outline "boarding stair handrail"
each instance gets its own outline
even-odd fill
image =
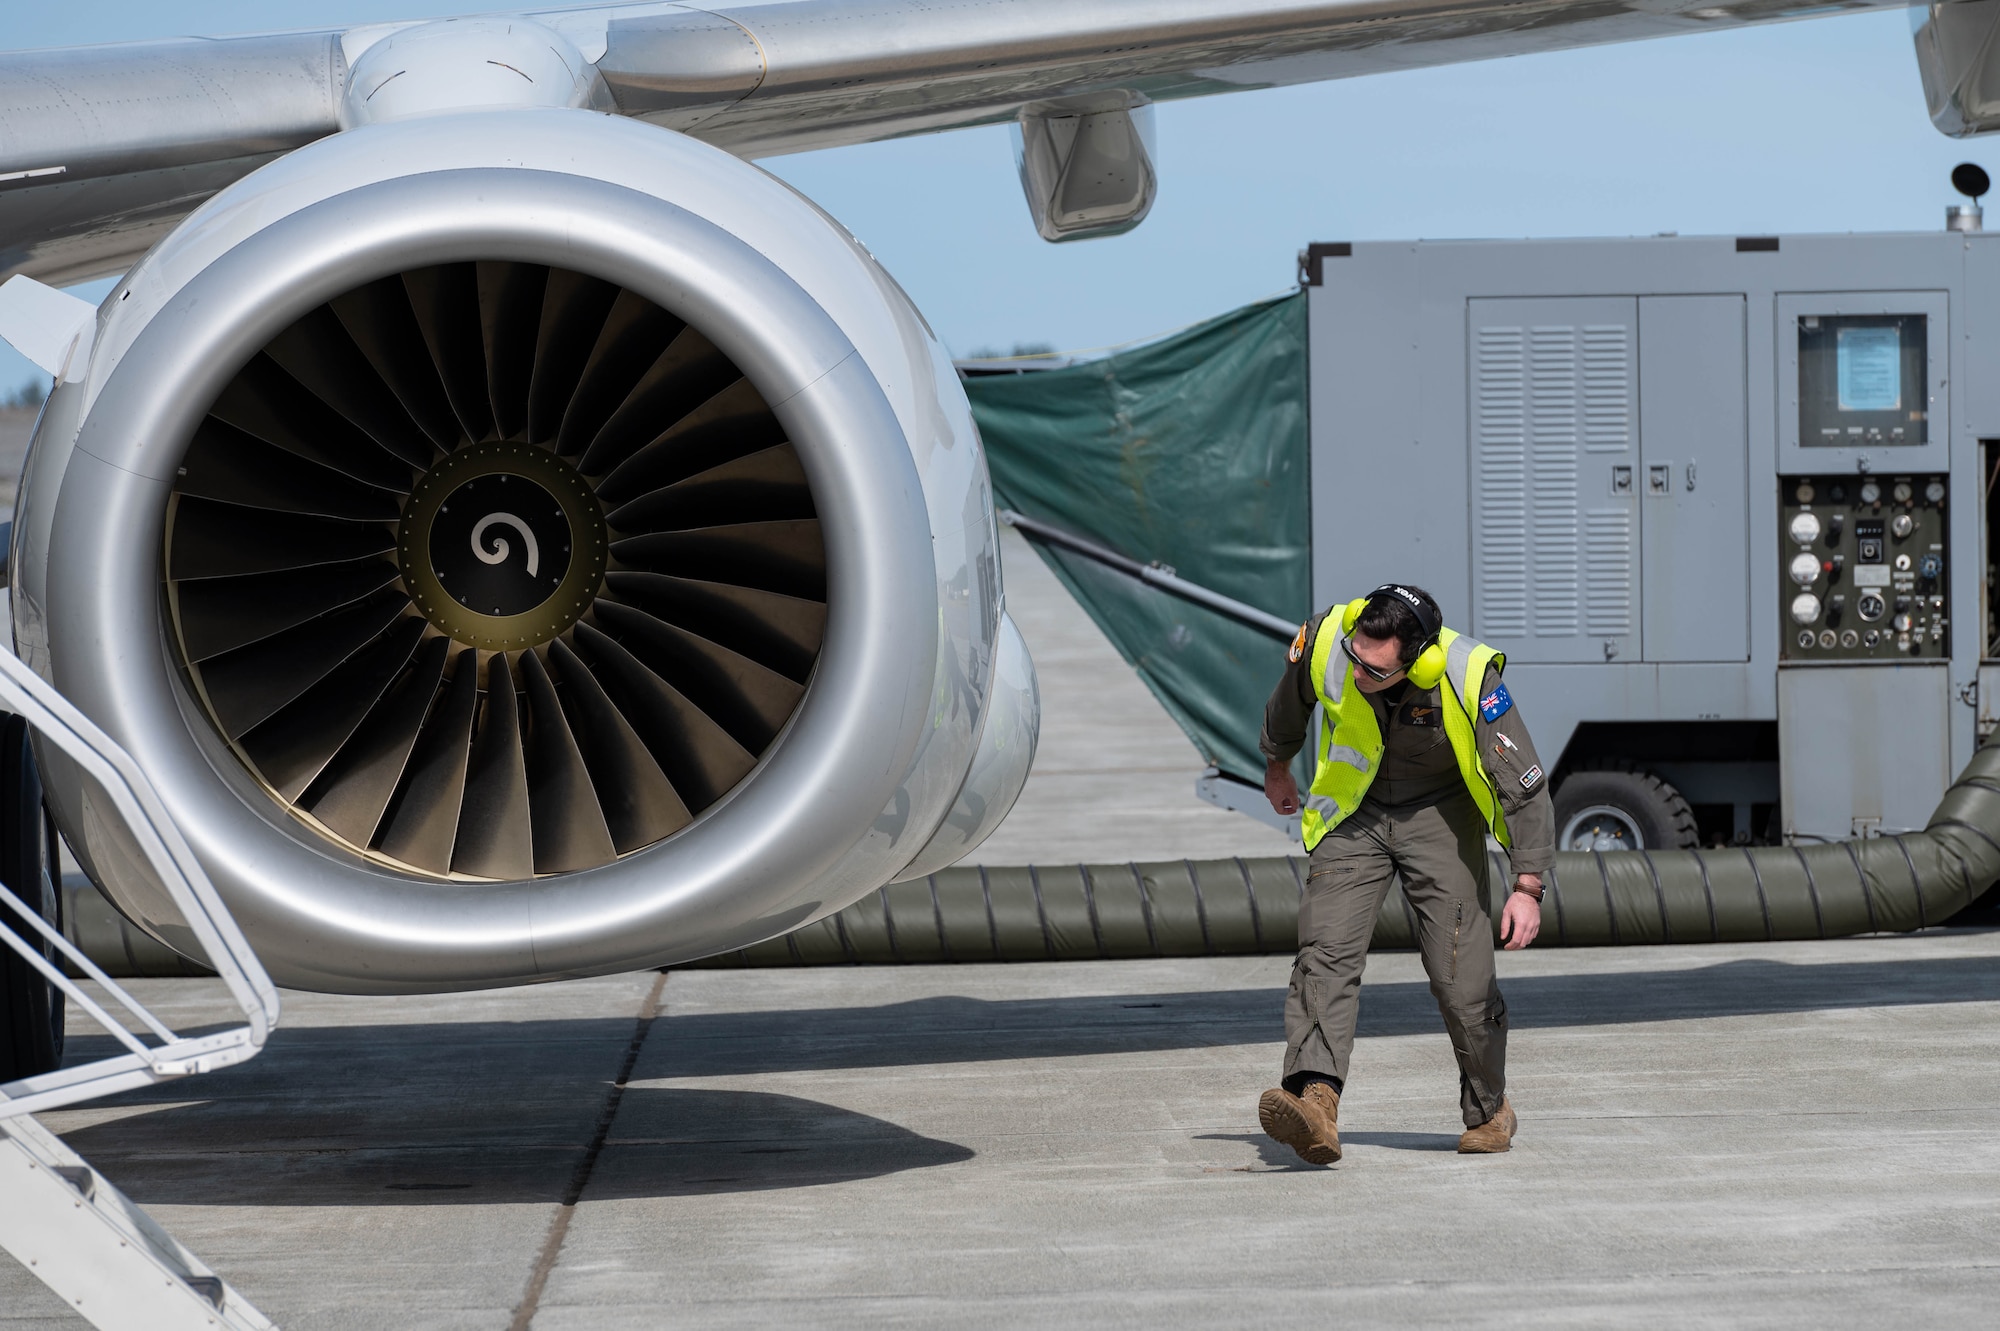
[[[244,1024],[201,1036],[180,1036],[13,892],[0,884],[0,898],[30,930],[28,937],[0,923],[0,943],[10,947],[108,1032],[123,1050],[107,1057],[0,1085],[0,1244],[93,1325],[111,1331],[228,1327],[243,1331],[265,1331],[273,1324],[32,1117],[36,1113],[125,1090],[215,1070],[255,1057],[278,1022],[280,1007],[277,991],[143,771],[125,750],[5,647],[0,647],[0,707],[12,711],[75,763],[108,799],[243,1015]],[[43,955],[44,941],[108,996],[105,1004]]]

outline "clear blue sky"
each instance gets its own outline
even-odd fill
[[[2000,140],[1949,141],[1928,125],[1903,9],[1168,104],[1157,111],[1162,189],[1151,217],[1127,236],[1051,247],[1036,237],[1020,194],[1005,129],[968,131],[765,161],[849,226],[897,276],[956,354],[1030,341],[1077,349],[1127,341],[1197,320],[1290,286],[1295,252],[1310,240],[1937,229],[1953,195],[1946,176],[1956,161],[1977,160],[2000,178]],[[310,0],[280,6],[228,0],[152,4],[75,0],[62,5],[17,5],[0,27],[0,43],[12,48],[343,24],[494,9],[424,0]],[[0,346],[0,388],[24,382],[33,369]]]

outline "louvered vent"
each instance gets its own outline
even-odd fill
[[[1597,661],[1636,649],[1638,454],[1635,381],[1636,317],[1630,298],[1530,298],[1471,301],[1471,385],[1475,533],[1475,622],[1478,634],[1523,662]]]
[[[515,263],[468,261],[377,280],[319,307],[274,339],[233,379],[191,441],[170,509],[165,569],[174,636],[189,676],[215,727],[278,803],[345,846],[427,875],[504,880],[586,869],[635,852],[677,832],[745,777],[800,703],[819,651],[826,613],[824,555],[811,492],[793,446],[753,386],[699,331],[634,293],[576,272]]]

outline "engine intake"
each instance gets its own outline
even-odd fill
[[[511,879],[589,869],[677,833],[746,777],[799,706],[825,630],[826,554],[800,457],[753,383],[697,329],[626,288],[567,269],[491,260],[434,266],[387,276],[321,304],[266,345],[232,379],[195,432],[170,499],[165,574],[179,653],[212,723],[275,801],[329,839],[403,869],[441,876]]]

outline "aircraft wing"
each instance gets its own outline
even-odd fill
[[[1114,91],[1156,101],[1887,6],[1882,0],[1443,0],[793,0],[737,7],[637,4],[532,14],[573,42],[601,77],[614,109],[754,157],[1008,120],[1029,104]],[[274,157],[337,130],[349,68],[372,43],[404,26],[0,53],[0,269],[62,283],[120,270],[205,198]]]

